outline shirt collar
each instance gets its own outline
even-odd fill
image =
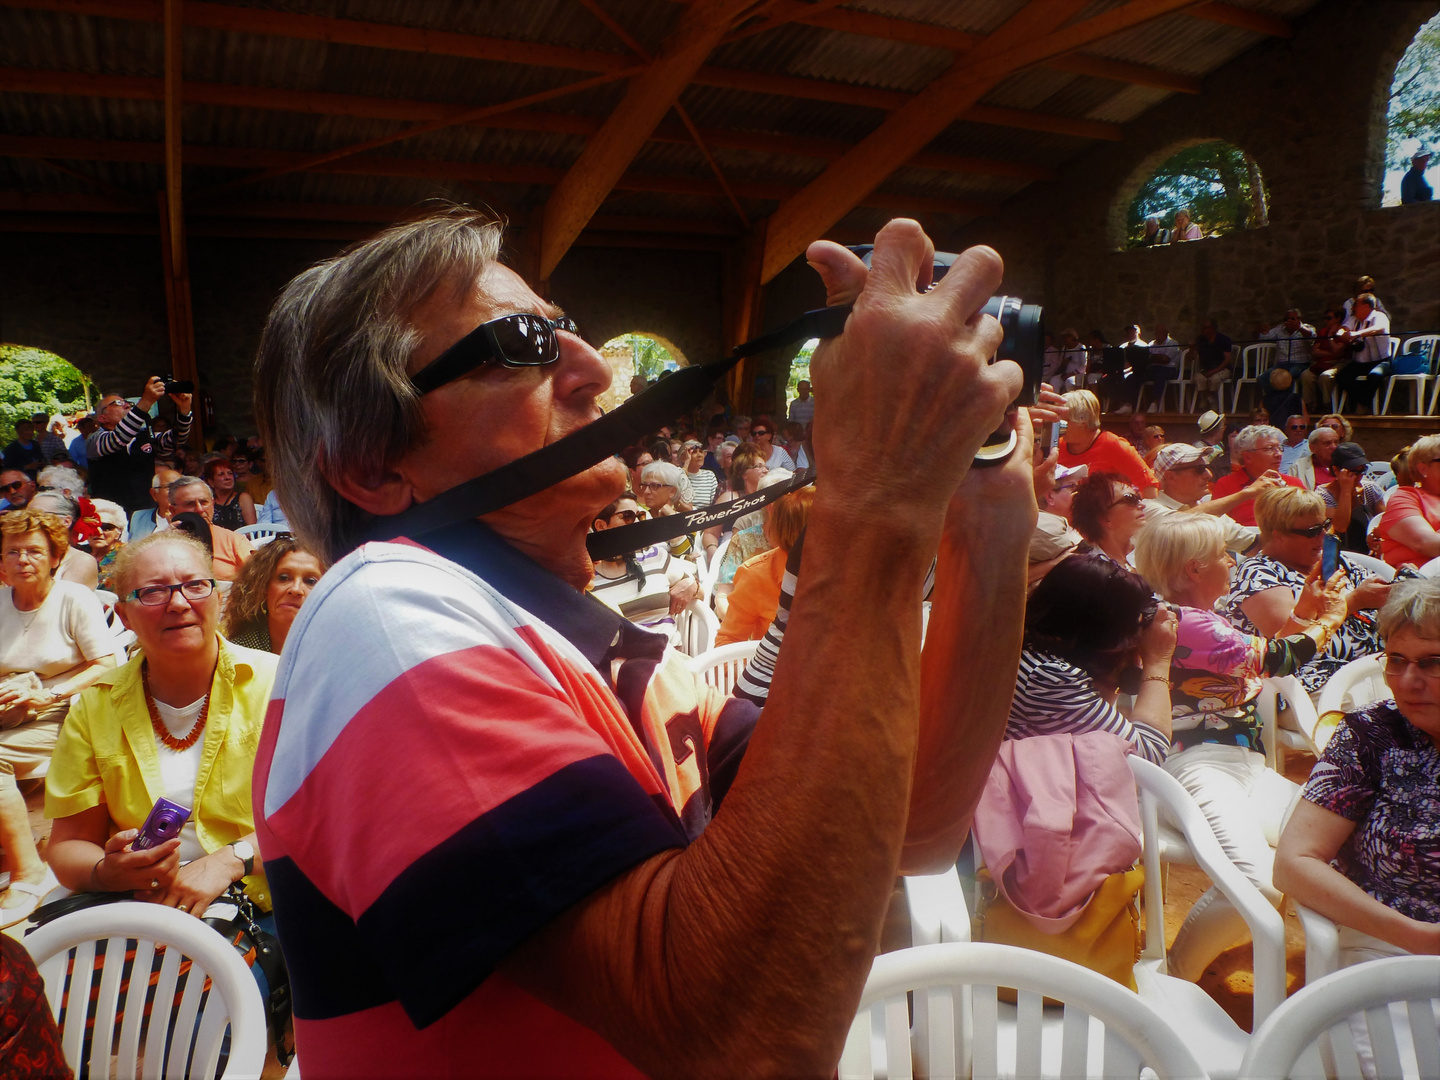
[[[665,650],[665,636],[641,629],[592,596],[580,592],[499,537],[485,525],[473,520],[460,522],[424,535],[424,545],[475,574],[506,598],[532,614],[570,641],[610,684],[611,660],[646,656],[658,660]]]

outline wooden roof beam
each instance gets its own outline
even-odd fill
[[[546,281],[570,245],[603,202],[650,135],[721,38],[748,5],[750,0],[699,0],[686,11],[661,48],[654,62],[631,80],[625,96],[551,193],[542,212],[539,277]]]
[[[1284,20],[1266,13],[1219,2],[1207,2],[1187,10],[1186,14],[1205,20],[1238,27],[1267,36],[1287,38],[1292,37],[1294,32],[1290,24]]]
[[[769,221],[761,280],[770,281],[816,237],[823,234],[892,172],[895,164],[920,151],[959,115],[976,105],[985,92],[1011,72],[1075,50],[1109,35],[1177,11],[1194,0],[1136,0],[1074,25],[1058,29],[1079,7],[1079,1],[1033,0],[902,109],[893,113],[884,123],[798,195],[782,204]]]
[[[538,166],[488,164],[362,154],[307,168],[307,172],[545,186],[558,184],[565,174],[562,170]],[[164,143],[114,140],[92,140],[0,135],[0,155],[36,159],[82,160],[158,164],[164,163]],[[238,169],[272,169],[303,165],[309,155],[288,151],[211,147],[192,144],[186,147],[186,160],[193,167]],[[857,204],[892,210],[919,212],[930,211],[972,216],[994,213],[994,204],[965,199],[876,191]],[[613,186],[618,191],[719,196],[723,194],[715,181],[694,177],[626,173]],[[796,194],[799,189],[793,185],[759,182],[732,184],[733,190],[741,198],[780,202]],[[192,207],[190,213],[210,213],[219,200],[199,208]]]

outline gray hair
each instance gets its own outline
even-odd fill
[[[397,224],[300,274],[285,287],[266,320],[254,372],[255,414],[280,502],[293,510],[288,519],[304,545],[332,564],[349,550],[371,515],[339,495],[325,474],[367,478],[377,475],[426,437],[419,395],[407,377],[407,365],[422,339],[409,319],[414,307],[444,284],[463,294],[500,255],[502,226],[491,217],[465,207],[449,206],[423,219]]]
[[[676,500],[693,506],[694,496],[693,487],[682,469],[673,463],[665,462],[653,462],[644,466],[641,473],[641,482],[660,482],[676,488]]]
[[[128,531],[128,516],[123,507],[113,501],[104,499],[93,499],[92,504],[99,519],[120,529],[122,533],[122,540],[126,539]]]
[[[72,526],[80,519],[81,513],[79,503],[75,498],[60,491],[48,490],[41,492],[33,497],[30,502],[28,508],[32,510],[40,510],[36,503],[43,499],[54,501],[60,505],[59,516],[68,517],[68,525]]]
[[[84,496],[86,490],[85,483],[75,470],[64,466],[53,465],[38,471],[37,484],[42,490],[62,491],[76,497]]]
[[[1418,636],[1429,639],[1440,639],[1440,581],[1424,578],[1408,578],[1395,581],[1384,604],[1378,613],[1377,628],[1381,641],[1387,643],[1396,634],[1408,629],[1413,630]]]
[[[1233,446],[1235,453],[1242,454],[1257,449],[1261,443],[1273,439],[1278,443],[1284,444],[1285,434],[1279,429],[1270,425],[1256,425],[1246,426],[1236,437]]]
[[[168,485],[167,492],[169,500],[174,500],[179,492],[191,486],[197,486],[204,487],[213,500],[213,491],[203,478],[188,475],[179,477]]]
[[[1320,424],[1315,427],[1307,436],[1307,445],[1313,447],[1318,438],[1323,438],[1322,433],[1328,433],[1336,435],[1338,440],[1341,437],[1330,427]]]

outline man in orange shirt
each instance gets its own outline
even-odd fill
[[[1143,498],[1153,498],[1158,490],[1156,477],[1134,446],[1123,438],[1100,429],[1100,406],[1097,396],[1089,390],[1075,390],[1063,395],[1069,409],[1069,419],[1065,434],[1059,445],[1059,465],[1069,468],[1087,464],[1091,476],[1103,473],[1114,473],[1125,477],[1137,490]]]
[[[1243,491],[1263,477],[1278,478],[1283,483],[1304,489],[1305,485],[1293,476],[1283,475],[1279,472],[1284,434],[1277,428],[1267,425],[1253,425],[1244,429],[1234,439],[1234,454],[1239,457],[1231,472],[1215,483],[1212,489],[1213,500],[1219,501]],[[1226,511],[1233,519],[1243,525],[1256,526],[1252,497],[1230,507]]]
[[[218,580],[233,581],[237,579],[241,568],[254,551],[247,537],[213,524],[213,493],[205,480],[192,476],[182,476],[170,484],[168,493],[171,515],[189,512],[197,513],[210,524],[213,566]]]

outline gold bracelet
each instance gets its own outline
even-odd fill
[[[1151,681],[1162,682],[1169,688],[1173,688],[1173,682],[1167,677],[1156,675],[1148,675],[1150,676],[1145,676],[1143,681]]]

